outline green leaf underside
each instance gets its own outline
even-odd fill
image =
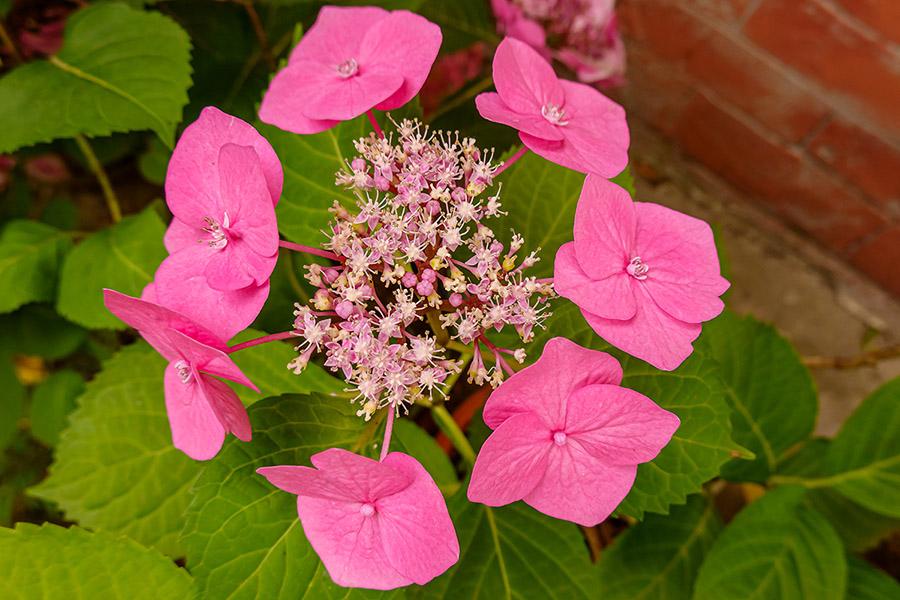
[[[746,507],[722,533],[709,552],[696,580],[694,600],[711,600],[787,598],[815,598],[819,600],[843,600],[847,582],[847,565],[840,539],[825,519],[803,503],[804,489],[796,487],[783,487],[770,492]]]
[[[57,311],[68,319],[89,328],[104,328],[123,329],[127,326],[107,310],[103,303],[102,288],[110,288],[129,295],[139,296],[146,285],[152,281],[155,270],[166,256],[162,238],[165,232],[165,226],[152,205],[140,213],[124,218],[121,222],[91,235],[75,247],[66,258],[61,273]]]
[[[510,506],[494,509],[467,501],[466,492],[463,488],[448,504],[460,543],[460,562],[443,575],[428,584],[414,595],[426,598],[478,599],[549,598],[567,599],[596,597],[597,572],[591,566],[588,550],[576,525],[548,517],[520,502]]]
[[[600,590],[598,596],[608,600],[682,599],[691,597],[697,573],[707,553],[722,529],[722,524],[713,504],[700,494],[690,497],[685,505],[674,507],[668,516],[649,515],[646,520],[629,529],[606,550],[602,554],[598,565]]]
[[[190,575],[158,552],[141,546],[128,538],[119,538],[102,532],[90,533],[78,527],[64,528],[48,523],[40,527],[20,522],[15,529],[0,529],[0,598],[27,600],[37,598],[49,600],[67,600],[74,598],[137,600],[148,599],[182,600],[193,597],[192,581]]]
[[[181,119],[181,111],[187,101],[187,90],[190,84],[190,42],[185,32],[173,21],[160,13],[135,10],[119,3],[103,3],[75,12],[67,21],[62,51],[47,61],[35,61],[12,71],[0,81],[0,152],[7,152],[23,146],[76,135],[101,136],[116,132],[151,129],[170,147],[173,143],[175,127]]]
[[[848,556],[848,575],[847,600],[895,600],[900,597],[900,583],[887,574],[861,559],[854,556]]]
[[[164,402],[163,383],[164,359],[142,341],[122,350],[104,365],[103,371],[90,383],[78,402],[78,408],[69,416],[69,426],[62,434],[48,478],[30,490],[31,494],[57,503],[69,518],[87,527],[125,534],[146,545],[153,546],[172,557],[183,554],[178,538],[190,497],[189,489],[202,467],[173,446]]]
[[[0,313],[10,312],[29,302],[52,300],[55,294],[58,271],[64,254],[71,246],[70,235],[55,228],[35,221],[16,220],[7,223],[0,234]]]
[[[731,313],[726,313],[705,325],[701,344],[705,344],[719,364],[721,374],[725,384],[726,398],[733,410],[732,416],[733,434],[735,441],[754,452],[757,457],[753,460],[735,460],[723,467],[723,476],[730,479],[763,482],[783,458],[785,451],[808,437],[814,429],[818,407],[816,391],[809,373],[788,341],[783,338],[770,326],[761,323],[750,317],[741,318]]]
[[[258,467],[277,465],[309,465],[309,456],[330,447],[345,447],[358,452],[365,443],[366,428],[345,400],[313,395],[288,395],[259,401],[249,408],[254,438],[249,444],[229,440],[218,456],[206,464],[194,488],[182,539],[187,552],[188,567],[196,578],[201,598],[346,598],[383,597],[387,594],[341,588],[333,584],[305,537],[296,513],[296,497],[276,488],[255,472]]]

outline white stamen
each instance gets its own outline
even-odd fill
[[[201,229],[209,234],[208,240],[199,240],[206,243],[212,248],[217,249],[221,249],[227,246],[228,242],[228,238],[226,232],[230,223],[229,217],[226,211],[223,216],[223,223],[221,226],[213,217],[205,216],[203,220],[207,225]]]
[[[556,431],[553,435],[553,441],[557,446],[561,446],[565,445],[567,440],[567,436],[565,432],[561,431]]]
[[[649,270],[649,266],[643,262],[639,256],[637,256],[632,258],[626,268],[626,270],[630,275],[639,280],[643,280],[647,279],[647,274]]]
[[[561,107],[551,103],[542,106],[541,111],[542,116],[549,122],[555,125],[565,126],[570,122],[565,119],[566,115],[565,110]]]
[[[360,506],[360,513],[365,517],[369,517],[375,514],[376,511],[374,505],[370,503],[365,503]]]
[[[192,374],[190,366],[185,360],[180,360],[174,363],[174,367],[184,385],[190,382],[192,378]]]
[[[358,70],[358,63],[354,58],[350,58],[337,66],[336,68],[338,73],[341,78],[349,78],[357,74]]]

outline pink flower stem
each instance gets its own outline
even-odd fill
[[[517,152],[503,163],[494,174],[494,178],[495,177],[500,174],[511,166],[523,156],[528,151],[527,147],[523,145]]]
[[[288,339],[294,336],[293,330],[279,333],[272,334],[249,340],[245,342],[229,347],[227,352],[231,353],[251,347],[269,342]]]
[[[548,278],[540,278],[535,280],[535,282],[540,284],[549,283],[553,283],[554,279],[552,277]]]
[[[372,125],[375,132],[380,138],[384,138],[385,136],[375,117],[374,113],[372,109],[371,109],[366,112],[366,114],[369,120]]]
[[[280,240],[279,245],[280,247],[295,251],[313,255],[336,261],[340,261],[340,257],[332,252],[313,247],[306,246],[289,242],[284,240]]]
[[[392,403],[389,407],[390,412],[389,412],[386,423],[384,438],[380,454],[380,461],[384,460],[388,453],[391,439],[396,410]]]

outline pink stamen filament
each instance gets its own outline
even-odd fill
[[[497,364],[510,376],[514,375],[515,371],[500,354],[506,352],[504,353],[514,354],[514,352],[503,348],[499,348],[482,335],[479,338],[493,353]]]
[[[249,340],[245,342],[232,346],[228,348],[228,353],[232,353],[241,350],[258,345],[274,341],[289,339],[295,335],[293,331],[288,331],[279,333],[272,334]]]
[[[379,138],[384,138],[385,136],[382,130],[375,117],[374,113],[372,109],[371,109],[366,112],[366,114],[369,120],[372,125],[375,132]]]
[[[391,439],[396,410],[392,403],[389,407],[389,411],[386,423],[384,438],[380,454],[380,461],[384,460],[388,453]]]
[[[503,163],[494,174],[494,178],[500,174],[511,166],[517,161],[526,153],[528,152],[528,148],[526,146],[522,146],[517,152]]]
[[[336,261],[341,261],[340,257],[332,252],[313,247],[297,244],[280,239],[279,244],[280,247],[295,251],[313,255]]]

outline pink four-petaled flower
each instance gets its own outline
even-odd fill
[[[342,586],[386,590],[415,583],[423,585],[455,564],[459,556],[458,541],[442,495],[427,471],[413,457],[397,452],[390,453],[380,462],[337,448],[332,448],[310,457],[315,468],[300,466],[274,466],[257,469],[274,485],[297,496],[298,513],[306,536],[324,564],[334,582]]]
[[[174,446],[195,460],[207,460],[216,455],[222,446],[226,433],[231,433],[243,441],[251,441],[251,429],[246,410],[237,396],[225,383],[214,377],[220,377],[259,391],[226,354],[227,346],[216,334],[185,316],[153,303],[106,289],[103,294],[106,307],[123,321],[137,330],[147,342],[169,362],[164,375],[165,400]]]
[[[316,21],[291,53],[287,66],[276,75],[263,99],[259,113],[261,120],[292,132],[307,134],[327,130],[339,122],[354,118],[371,109],[392,110],[405,104],[418,93],[425,81],[439,50],[442,38],[440,28],[417,14],[401,10],[391,12],[375,7],[356,7],[348,8],[327,6],[322,8]]]
[[[623,373],[618,362],[608,354],[583,348],[564,338],[554,338],[548,341],[540,358],[534,364],[515,374],[493,393],[486,403],[483,414],[485,423],[494,430],[479,452],[468,490],[469,500],[499,507],[521,499],[540,512],[587,526],[601,522],[617,507],[633,485],[638,464],[652,460],[668,442],[680,424],[677,416],[659,407],[642,394],[619,386]]]
[[[549,63],[527,44],[516,39],[506,38],[501,42],[494,56],[493,73],[497,93],[482,93],[475,99],[481,117],[516,128],[524,145],[546,159],[577,171],[596,174],[609,178],[621,173],[628,161],[629,133],[623,108],[593,88],[584,84],[558,79]]]
[[[554,286],[557,292],[578,305],[590,326],[609,343],[664,370],[671,370],[679,366],[692,352],[692,343],[701,333],[701,323],[717,316],[725,306],[719,297],[730,284],[722,277],[712,231],[706,222],[653,203],[633,202],[625,189],[600,178],[588,176],[576,208],[573,242],[562,245],[555,258]]]

